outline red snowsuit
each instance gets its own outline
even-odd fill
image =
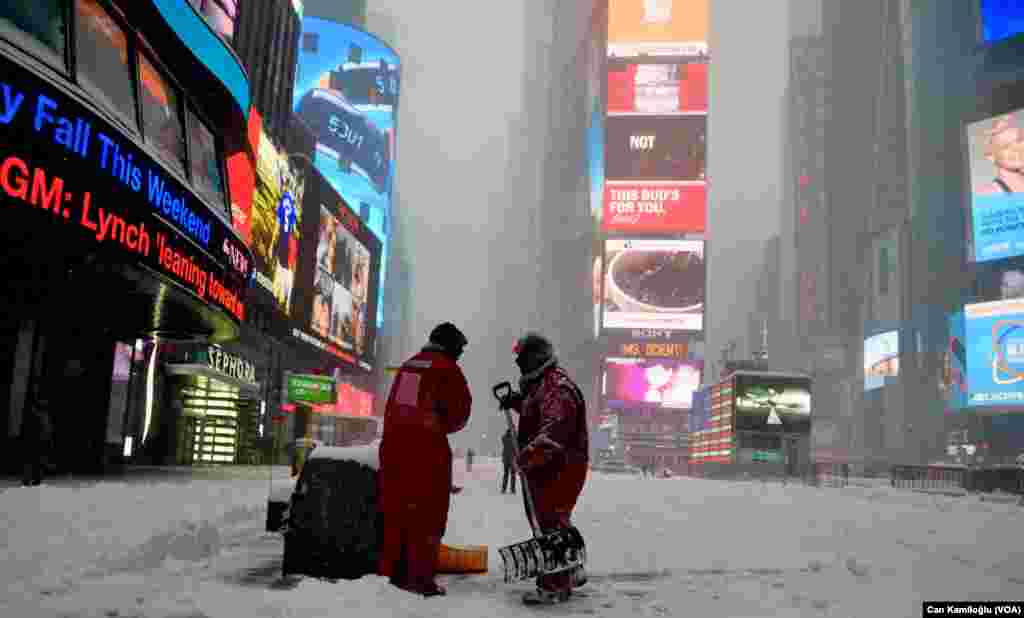
[[[581,392],[565,371],[554,365],[545,371],[535,384],[530,387],[518,409],[520,413],[518,432],[519,455],[517,462],[525,474],[536,510],[537,525],[544,531],[571,526],[571,515],[585,482],[589,466],[589,450],[585,403]],[[549,589],[564,589],[571,586],[571,576],[566,573],[541,577],[537,585]]]
[[[386,407],[380,452],[379,505],[383,520],[383,533],[378,572],[404,587],[421,592],[432,588],[441,539],[446,528],[452,482],[452,453],[446,435],[462,429],[468,421],[471,407],[471,395],[464,375],[454,360],[433,346],[428,346],[402,366],[394,381]]]

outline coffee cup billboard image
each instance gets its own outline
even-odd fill
[[[699,331],[703,329],[706,267],[704,257],[704,242],[696,240],[608,239],[605,248],[604,301],[604,329],[660,328],[668,330]]]

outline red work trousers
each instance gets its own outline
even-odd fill
[[[436,530],[428,530],[416,525],[414,512],[403,514],[385,514],[384,519],[381,552],[378,565],[379,574],[390,578],[394,585],[417,592],[422,592],[435,588],[435,573],[440,550],[441,536]]]
[[[541,530],[545,532],[571,526],[571,516],[586,480],[589,466],[586,462],[564,464],[555,475],[541,478],[527,477],[536,512],[536,521]],[[537,579],[537,586],[550,591],[569,590],[572,586],[572,572],[566,572],[557,574],[542,576]]]

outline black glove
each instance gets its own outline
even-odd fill
[[[500,400],[499,404],[500,410],[518,409],[521,405],[524,399],[522,393],[512,391],[509,395]]]

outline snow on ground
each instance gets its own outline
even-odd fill
[[[580,598],[564,606],[539,610],[523,607],[517,600],[529,585],[502,585],[498,546],[529,538],[519,495],[501,495],[497,460],[477,458],[471,472],[458,460],[454,479],[466,489],[454,497],[446,543],[490,546],[490,574],[446,577],[450,596],[425,600],[394,589],[378,576],[338,584],[303,578],[280,579],[281,537],[262,532],[267,481],[197,481],[189,485],[101,483],[89,488],[13,489],[0,493],[0,510],[7,521],[0,563],[5,582],[18,581],[0,595],[0,616],[290,617],[358,616],[523,616],[543,612],[608,616],[844,616],[921,616],[921,600],[1024,599],[1024,509],[1016,505],[914,493],[876,486],[835,489],[755,482],[724,482],[682,478],[658,480],[596,474],[588,481],[575,520],[588,541],[590,581]],[[175,545],[170,539],[152,540],[165,530],[197,538],[176,554],[154,550],[142,561],[146,544],[163,550]],[[198,538],[201,529],[216,530],[216,543],[203,544]],[[94,546],[111,556],[101,561]]]

